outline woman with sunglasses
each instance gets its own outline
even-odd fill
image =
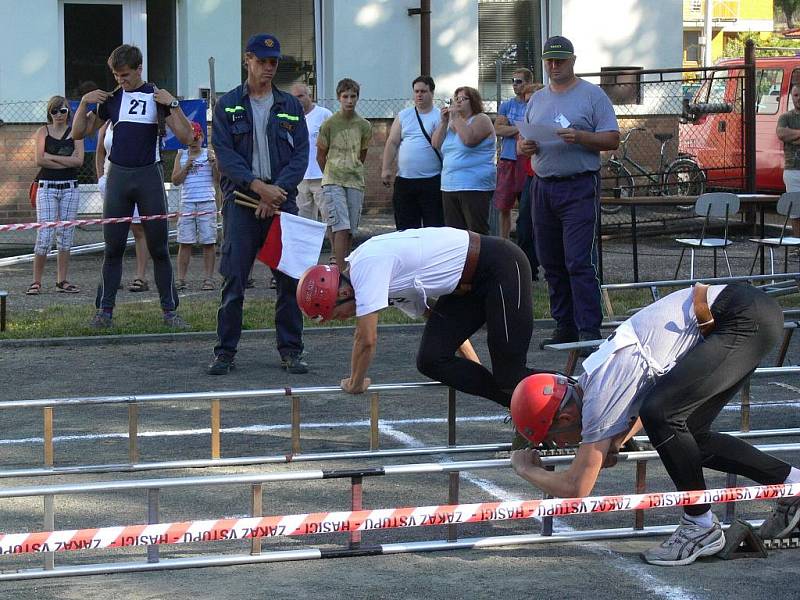
[[[461,87],[456,90],[452,103],[441,110],[441,120],[432,138],[432,144],[441,151],[443,158],[441,181],[445,226],[468,230],[485,235],[489,233],[488,217],[491,199],[496,186],[496,174],[494,162],[495,150],[495,130],[490,118],[484,113],[482,100],[478,91],[470,87]]]
[[[38,186],[36,204],[38,222],[57,221],[70,221],[76,218],[79,204],[78,169],[83,163],[84,153],[83,141],[73,140],[69,123],[70,111],[67,100],[61,96],[53,96],[47,103],[47,124],[40,128],[35,135],[37,165],[41,167],[37,176]],[[38,295],[41,291],[41,283],[45,262],[55,237],[58,252],[56,286],[57,292],[76,293],[80,291],[78,287],[67,280],[67,274],[70,252],[74,234],[74,226],[52,228],[40,228],[37,233],[33,266],[33,281],[26,293],[30,295]]]

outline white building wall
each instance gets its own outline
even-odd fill
[[[411,98],[411,81],[420,74],[420,16],[409,17],[406,10],[417,3],[406,3],[395,0],[328,0],[322,2],[322,25],[323,49],[320,97],[334,98],[336,82],[345,77],[353,78],[361,84],[361,98],[388,99]],[[460,85],[478,86],[478,9],[476,0],[432,0],[431,29],[431,73],[436,83],[436,96],[449,96]]]
[[[178,36],[179,42],[178,64],[179,80],[179,94],[189,98],[197,98],[200,88],[209,88],[209,70],[208,60],[212,55],[215,60],[215,86],[218,94],[224,93],[241,83],[241,65],[243,50],[240,46],[241,32],[241,4],[239,0],[179,0]]]
[[[551,35],[562,34],[573,42],[577,57],[576,72],[598,72],[601,67],[618,66],[639,66],[647,69],[670,68],[680,68],[682,64],[683,25],[681,0],[562,0],[552,3],[551,9],[561,5],[561,14],[551,18]]]
[[[0,2],[0,102],[46,100],[54,94],[63,92],[63,65],[59,66],[63,43],[59,29],[57,0],[26,0],[22,2],[8,1]]]

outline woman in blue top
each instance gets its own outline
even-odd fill
[[[440,123],[433,135],[432,143],[443,154],[443,164],[441,180],[445,225],[486,235],[489,231],[488,218],[491,199],[495,188],[496,170],[494,162],[496,133],[490,118],[484,113],[482,100],[478,91],[470,87],[461,87],[456,90],[451,106],[442,109]]]

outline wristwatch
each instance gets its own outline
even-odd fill
[[[169,104],[169,108],[172,109],[178,108],[179,106],[179,102],[177,99],[173,99]]]

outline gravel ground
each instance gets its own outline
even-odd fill
[[[767,560],[743,559],[733,563],[712,559],[685,568],[659,569],[643,565],[637,555],[655,541],[647,539],[555,544],[254,565],[194,570],[1,583],[2,596],[18,598],[226,598],[230,597],[515,598],[533,593],[539,598],[684,598],[713,599],[733,595],[740,599],[761,597],[765,590],[780,598],[799,598],[797,550],[773,551]],[[271,330],[245,333],[233,374],[211,378],[202,373],[214,342],[211,333],[109,339],[72,339],[54,343],[0,342],[0,400],[299,387],[336,384],[347,373],[352,329],[309,330],[305,338],[312,372],[301,377],[280,370]],[[55,410],[56,465],[125,462],[127,451],[127,411],[119,405]],[[142,461],[209,457],[209,403],[172,400],[140,407],[140,449]],[[289,406],[286,398],[224,401],[222,412],[222,456],[280,455],[289,451]],[[303,452],[366,449],[367,397],[322,394],[301,400]],[[381,448],[444,444],[446,403],[441,389],[381,395]],[[144,492],[57,496],[56,528],[74,528],[142,522],[145,515]],[[4,487],[86,481],[240,473],[302,471],[444,460],[434,456],[159,472],[5,479]],[[348,509],[350,489],[340,479],[264,486],[264,514]],[[242,515],[248,510],[246,485],[162,493],[161,519],[176,520]],[[366,478],[364,501],[366,507],[418,506],[445,502],[448,480],[440,475]],[[74,296],[49,292],[34,298],[24,296],[30,264],[0,270],[0,288],[10,290],[9,312],[57,303],[91,303],[99,265],[96,257],[76,257],[70,278],[85,290]],[[800,392],[796,379],[771,377],[753,381],[753,428],[800,427]],[[0,469],[41,464],[41,411],[7,410],[0,422]],[[371,374],[376,383],[420,381],[413,359],[420,333],[419,325],[381,328],[378,353]],[[458,395],[458,443],[497,443],[511,439],[502,411],[487,401]],[[535,497],[535,492],[508,469],[461,473],[462,502]],[[0,528],[6,532],[41,529],[41,499],[33,498],[0,502]],[[640,263],[642,278],[666,278],[678,259],[666,238],[643,241]],[[630,280],[629,246],[622,241],[605,243],[606,281]],[[57,565],[102,561],[143,560],[143,549],[59,554]],[[631,514],[610,514],[559,520],[557,530],[620,527],[630,524]],[[602,474],[597,494],[632,492],[633,466],[623,464]],[[431,528],[369,533],[366,543],[442,539],[446,531]],[[191,557],[214,552],[239,553],[248,551],[241,543],[164,547],[162,557]],[[468,526],[461,535],[498,535],[539,531],[531,520]],[[330,547],[345,540],[320,536],[265,542],[265,550]],[[561,368],[565,357],[540,351],[533,343],[528,363],[547,368]],[[648,490],[657,491],[672,489],[662,469],[654,462],[648,468]],[[2,571],[40,566],[40,559],[1,557]],[[676,523],[675,511],[648,512],[647,525]],[[765,503],[749,503],[740,509],[746,517],[761,518],[769,508]],[[133,294],[123,290],[119,301],[156,302],[156,293]],[[253,296],[268,295],[267,272],[260,267]],[[749,269],[750,249],[735,251],[734,270]],[[718,429],[737,428],[737,411],[721,414]],[[794,340],[787,363],[798,364],[800,349]],[[480,332],[473,341],[486,361],[484,335]],[[547,324],[537,323],[534,342],[550,329]],[[711,476],[709,485],[724,485],[724,478]],[[466,459],[492,458],[491,454],[469,454]],[[800,452],[785,456],[797,465]],[[125,273],[131,273],[132,261],[126,260]]]

